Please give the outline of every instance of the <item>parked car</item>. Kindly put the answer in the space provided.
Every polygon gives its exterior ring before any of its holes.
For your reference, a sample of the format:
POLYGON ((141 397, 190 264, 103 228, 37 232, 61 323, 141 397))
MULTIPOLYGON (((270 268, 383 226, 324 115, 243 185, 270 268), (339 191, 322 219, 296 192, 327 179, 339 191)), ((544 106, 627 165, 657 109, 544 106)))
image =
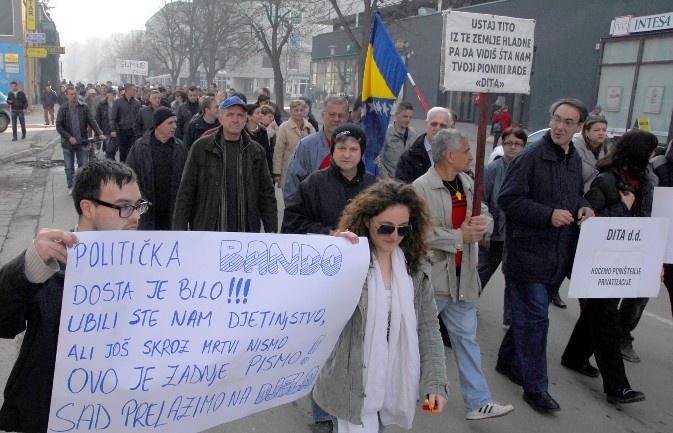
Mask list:
POLYGON ((0 92, 0 134, 6 131, 9 125, 11 117, 10 110, 7 101, 6 95, 0 92))

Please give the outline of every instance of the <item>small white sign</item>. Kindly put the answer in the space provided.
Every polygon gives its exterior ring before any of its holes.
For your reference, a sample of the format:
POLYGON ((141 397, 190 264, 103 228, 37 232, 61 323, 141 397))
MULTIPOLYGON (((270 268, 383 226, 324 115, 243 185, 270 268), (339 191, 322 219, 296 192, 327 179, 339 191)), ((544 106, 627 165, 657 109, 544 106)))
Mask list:
POLYGON ((530 77, 534 52, 534 40, 535 20, 464 12, 446 11, 444 15, 444 86, 447 90, 458 91, 510 93, 530 93, 530 77))
POLYGON ((116 72, 120 74, 141 75, 145 76, 148 75, 148 61, 132 60, 124 60, 116 59, 116 72))
POLYGON ((582 225, 569 288, 569 298, 618 298, 657 297, 660 289, 660 276, 669 228, 669 220, 665 218, 623 218, 595 217, 587 220, 582 225))
POLYGON ((5 72, 9 74, 19 74, 20 72, 20 67, 18 63, 5 63, 5 72))
MULTIPOLYGON (((659 217, 669 219, 669 227, 673 228, 673 187, 656 187, 654 190, 654 194, 652 212, 652 217, 659 217)), ((673 264, 673 229, 670 229, 664 257, 664 263, 673 264)))

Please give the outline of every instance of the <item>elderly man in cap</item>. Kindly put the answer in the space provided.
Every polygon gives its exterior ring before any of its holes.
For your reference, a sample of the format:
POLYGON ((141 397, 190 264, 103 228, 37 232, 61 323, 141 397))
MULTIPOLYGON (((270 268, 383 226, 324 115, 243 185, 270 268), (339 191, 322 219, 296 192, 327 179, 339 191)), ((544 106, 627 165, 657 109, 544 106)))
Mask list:
POLYGON ((243 100, 235 96, 226 99, 220 106, 219 120, 222 126, 207 132, 192 144, 178 192, 173 220, 173 230, 225 231, 234 232, 260 232, 263 223, 265 232, 278 232, 277 208, 274 189, 266 158, 265 149, 242 132, 247 122, 247 106, 243 100))
POLYGON ((332 156, 328 167, 311 174, 300 183, 297 191, 286 204, 281 232, 301 234, 311 233, 332 235, 337 226, 342 212, 348 202, 376 181, 376 176, 366 172, 362 156, 366 147, 366 136, 362 128, 352 123, 347 123, 336 127, 331 136, 331 147, 330 152, 332 156))
POLYGON ((159 107, 152 114, 153 126, 142 135, 133 145, 125 162, 134 169, 138 176, 138 182, 142 197, 153 204, 147 212, 140 220, 139 230, 170 230, 177 194, 188 153, 187 147, 178 139, 174 137, 177 126, 177 116, 171 109, 164 107, 159 107))

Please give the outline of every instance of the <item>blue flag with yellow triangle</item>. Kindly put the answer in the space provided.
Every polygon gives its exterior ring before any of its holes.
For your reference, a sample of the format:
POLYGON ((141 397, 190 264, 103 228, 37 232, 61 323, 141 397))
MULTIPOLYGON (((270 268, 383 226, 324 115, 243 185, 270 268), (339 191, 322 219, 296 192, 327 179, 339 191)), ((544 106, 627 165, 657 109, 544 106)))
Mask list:
POLYGON ((367 136, 367 144, 364 157, 367 171, 378 176, 378 168, 374 161, 384 147, 388 125, 391 115, 392 106, 396 100, 406 78, 407 70, 405 63, 399 54, 392 39, 386 29, 378 12, 373 15, 373 21, 363 77, 362 104, 363 109, 362 124, 367 136))

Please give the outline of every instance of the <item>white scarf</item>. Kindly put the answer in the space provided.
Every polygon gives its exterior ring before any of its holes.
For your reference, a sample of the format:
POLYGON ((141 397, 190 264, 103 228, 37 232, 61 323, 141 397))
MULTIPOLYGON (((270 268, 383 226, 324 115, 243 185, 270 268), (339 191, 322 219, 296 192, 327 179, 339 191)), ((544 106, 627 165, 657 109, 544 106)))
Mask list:
POLYGON ((420 385, 420 354, 417 330, 417 321, 414 305, 414 289, 413 282, 407 270, 403 251, 398 246, 392 253, 392 263, 390 329, 388 335, 388 299, 378 261, 374 260, 373 266, 368 275, 368 309, 365 328, 363 380, 365 396, 361 416, 363 425, 355 425, 341 419, 338 420, 338 432, 343 433, 355 432, 362 433, 377 433, 379 429, 379 416, 383 425, 395 424, 407 429, 411 429, 420 385))

